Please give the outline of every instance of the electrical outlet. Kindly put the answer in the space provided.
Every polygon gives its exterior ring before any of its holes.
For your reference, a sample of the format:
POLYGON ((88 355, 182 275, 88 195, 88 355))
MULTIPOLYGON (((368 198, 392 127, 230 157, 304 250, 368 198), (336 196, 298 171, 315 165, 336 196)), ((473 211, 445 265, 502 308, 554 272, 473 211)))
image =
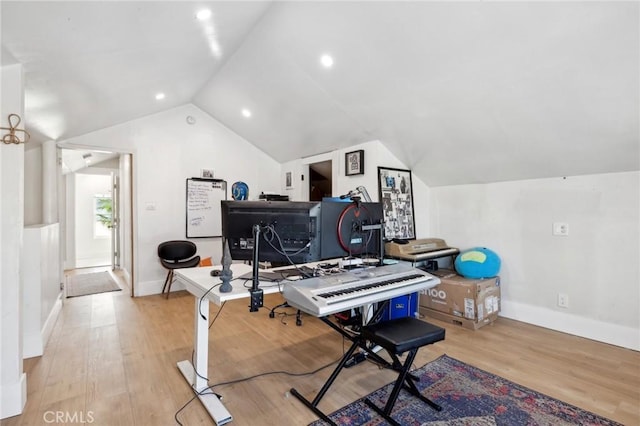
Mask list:
POLYGON ((553 224, 552 231, 552 235, 557 236, 568 236, 569 234, 569 227, 568 223, 558 222, 554 222, 553 224))
POLYGON ((558 301, 557 303, 559 307, 564 308, 569 308, 569 296, 566 294, 562 293, 558 293, 558 301))

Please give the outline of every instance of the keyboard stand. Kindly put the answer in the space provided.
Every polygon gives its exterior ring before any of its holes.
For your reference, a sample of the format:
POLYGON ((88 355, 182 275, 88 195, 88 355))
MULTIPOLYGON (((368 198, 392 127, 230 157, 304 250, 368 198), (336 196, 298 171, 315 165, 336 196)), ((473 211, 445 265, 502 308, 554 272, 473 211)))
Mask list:
MULTIPOLYGON (((366 342, 361 341, 345 331, 326 317, 318 318, 352 342, 352 344, 348 351, 344 354, 340 361, 330 376, 312 401, 310 401, 294 388, 290 388, 290 393, 299 400, 325 422, 337 426, 332 420, 317 407, 320 402, 340 373, 354 354, 355 350, 359 348, 369 357, 384 367, 393 369, 399 371, 395 366, 374 352, 375 348, 369 348, 366 342)), ((372 323, 378 320, 389 301, 388 300, 379 304, 370 321, 372 323)))

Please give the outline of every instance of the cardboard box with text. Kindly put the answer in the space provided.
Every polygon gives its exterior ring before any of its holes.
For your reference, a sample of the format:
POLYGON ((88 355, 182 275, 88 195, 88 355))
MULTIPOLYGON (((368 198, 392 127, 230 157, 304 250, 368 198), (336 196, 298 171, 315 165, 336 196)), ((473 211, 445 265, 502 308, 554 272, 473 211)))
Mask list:
POLYGON ((481 322, 492 315, 496 316, 500 309, 500 281, 499 277, 484 279, 468 279, 456 274, 454 270, 441 269, 432 273, 440 278, 441 282, 439 285, 421 292, 419 302, 420 307, 426 308, 456 317, 477 322, 481 322))

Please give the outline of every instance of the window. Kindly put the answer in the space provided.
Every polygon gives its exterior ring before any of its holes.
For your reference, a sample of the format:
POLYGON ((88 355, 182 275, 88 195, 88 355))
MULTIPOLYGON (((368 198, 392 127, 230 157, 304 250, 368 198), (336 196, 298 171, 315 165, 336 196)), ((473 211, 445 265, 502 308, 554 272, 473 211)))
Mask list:
POLYGON ((96 194, 94 197, 94 238, 107 238, 111 236, 112 218, 112 199, 111 195, 96 194))

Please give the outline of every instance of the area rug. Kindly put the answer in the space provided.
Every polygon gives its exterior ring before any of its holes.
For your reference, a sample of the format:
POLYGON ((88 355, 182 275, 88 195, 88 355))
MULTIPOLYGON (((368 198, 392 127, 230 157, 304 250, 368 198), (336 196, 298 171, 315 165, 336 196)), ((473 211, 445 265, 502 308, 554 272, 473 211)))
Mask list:
MULTIPOLYGON (((400 425, 438 426, 553 425, 621 425, 613 421, 555 399, 444 355, 439 358, 412 372, 421 379, 416 384, 422 394, 443 407, 442 412, 437 412, 404 390, 400 394, 391 415, 400 425)), ((386 421, 364 403, 363 398, 340 409, 328 416, 338 425, 387 425, 386 421)), ((382 409, 393 384, 389 384, 368 395, 369 399, 382 409)), ((313 426, 325 425, 325 421, 319 420, 309 424, 313 426)))
POLYGON ((70 276, 67 279, 67 288, 66 290, 67 298, 116 291, 122 290, 108 272, 95 272, 93 273, 89 273, 70 276))

